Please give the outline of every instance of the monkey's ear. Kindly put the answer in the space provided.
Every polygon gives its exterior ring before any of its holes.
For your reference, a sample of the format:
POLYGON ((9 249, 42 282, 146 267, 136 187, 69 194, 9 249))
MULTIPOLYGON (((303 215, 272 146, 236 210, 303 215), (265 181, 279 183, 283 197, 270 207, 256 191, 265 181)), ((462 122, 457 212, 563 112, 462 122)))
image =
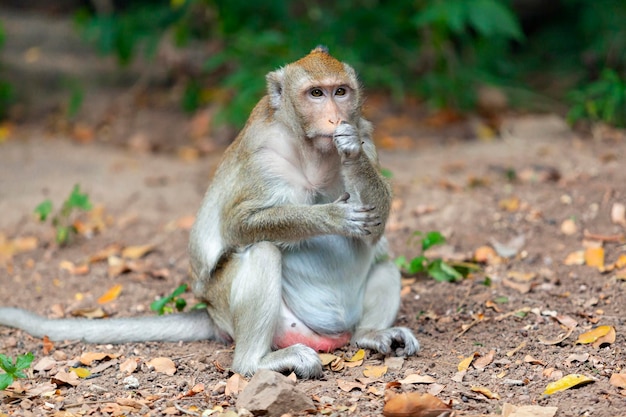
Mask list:
POLYGON ((278 109, 280 105, 281 98, 283 91, 284 69, 282 68, 275 71, 268 73, 266 77, 268 94, 269 95, 270 105, 273 109, 278 109))

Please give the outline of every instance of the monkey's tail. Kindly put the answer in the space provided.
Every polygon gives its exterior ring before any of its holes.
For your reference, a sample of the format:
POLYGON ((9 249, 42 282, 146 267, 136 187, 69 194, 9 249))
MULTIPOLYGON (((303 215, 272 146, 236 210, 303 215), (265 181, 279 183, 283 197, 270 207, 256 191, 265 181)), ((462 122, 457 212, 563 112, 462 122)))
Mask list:
POLYGON ((0 325, 21 329, 33 336, 40 338, 47 335, 52 341, 71 340, 81 340, 86 342, 102 344, 107 343, 115 344, 133 342, 161 341, 176 342, 180 341, 221 340, 220 333, 213 321, 209 316, 206 310, 197 310, 185 313, 160 316, 153 316, 130 318, 117 318, 97 320, 87 319, 49 319, 19 308, 0 307, 0 325))

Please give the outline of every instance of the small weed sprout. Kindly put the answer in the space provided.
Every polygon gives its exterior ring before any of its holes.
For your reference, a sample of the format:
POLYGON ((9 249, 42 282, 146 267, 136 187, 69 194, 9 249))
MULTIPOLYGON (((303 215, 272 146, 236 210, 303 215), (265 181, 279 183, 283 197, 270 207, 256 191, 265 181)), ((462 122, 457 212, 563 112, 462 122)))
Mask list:
MULTIPOLYGON (((187 304, 186 300, 179 296, 188 290, 187 284, 183 284, 178 287, 169 295, 154 301, 150 304, 150 309, 156 312, 160 315, 173 313, 175 310, 179 312, 183 311, 186 308, 187 304)), ((202 303, 198 303, 191 308, 194 309, 199 309, 206 308, 206 304, 202 303)))
POLYGON ((0 390, 4 390, 13 383, 13 381, 19 378, 28 378, 22 371, 30 367, 30 366, 35 356, 31 353, 19 355, 15 360, 3 354, 0 354, 0 368, 6 373, 0 374, 0 390))
POLYGON ((402 271, 409 275, 413 275, 421 273, 425 273, 432 278, 440 282, 453 282, 462 280, 471 272, 479 268, 474 264, 462 262, 448 262, 440 258, 430 259, 424 254, 428 249, 434 246, 444 244, 446 240, 444 236, 438 231, 432 231, 425 234, 418 231, 413 234, 412 238, 418 238, 420 243, 421 250, 419 255, 409 260, 404 256, 398 257, 395 261, 402 271))
MULTIPOLYGON (((62 246, 67 245, 78 232, 72 221, 72 214, 77 210, 87 211, 91 210, 92 205, 87 194, 80 192, 80 187, 77 183, 74 187, 71 193, 64 202, 60 210, 50 218, 52 225, 56 230, 55 238, 57 243, 62 246)), ((40 221, 45 222, 51 215, 53 211, 53 202, 49 199, 47 199, 36 207, 34 211, 40 221)))

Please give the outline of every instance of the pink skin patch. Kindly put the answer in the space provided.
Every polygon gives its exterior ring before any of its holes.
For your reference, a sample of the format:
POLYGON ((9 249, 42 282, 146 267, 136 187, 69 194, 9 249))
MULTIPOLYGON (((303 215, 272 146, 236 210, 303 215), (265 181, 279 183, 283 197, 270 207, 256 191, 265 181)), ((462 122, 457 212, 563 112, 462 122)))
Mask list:
POLYGON ((346 332, 342 334, 331 336, 327 336, 311 333, 310 330, 304 334, 294 330, 292 331, 287 331, 275 336, 273 345, 280 349, 299 343, 306 345, 319 352, 328 352, 333 351, 349 343, 351 338, 351 334, 346 332))

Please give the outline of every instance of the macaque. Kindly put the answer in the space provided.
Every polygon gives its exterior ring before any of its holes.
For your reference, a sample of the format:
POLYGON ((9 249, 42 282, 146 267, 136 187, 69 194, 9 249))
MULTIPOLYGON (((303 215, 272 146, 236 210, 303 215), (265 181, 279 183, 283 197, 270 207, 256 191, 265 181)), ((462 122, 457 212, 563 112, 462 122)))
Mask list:
POLYGON ((391 187, 381 175, 372 136, 372 125, 361 116, 362 92, 354 69, 331 56, 326 48, 319 46, 301 59, 267 75, 267 95, 257 104, 240 134, 226 151, 205 196, 190 235, 191 285, 194 294, 208 304, 207 311, 148 318, 130 318, 93 321, 71 319, 48 320, 20 309, 0 308, 0 324, 21 328, 37 337, 45 335, 54 340, 77 339, 98 343, 193 340, 212 339, 235 344, 232 370, 250 376, 261 367, 285 373, 294 371, 301 378, 319 377, 324 372, 317 351, 332 351, 349 343, 385 354, 415 355, 420 345, 408 327, 392 327, 400 304, 400 273, 389 257, 384 230, 390 207, 391 187))

